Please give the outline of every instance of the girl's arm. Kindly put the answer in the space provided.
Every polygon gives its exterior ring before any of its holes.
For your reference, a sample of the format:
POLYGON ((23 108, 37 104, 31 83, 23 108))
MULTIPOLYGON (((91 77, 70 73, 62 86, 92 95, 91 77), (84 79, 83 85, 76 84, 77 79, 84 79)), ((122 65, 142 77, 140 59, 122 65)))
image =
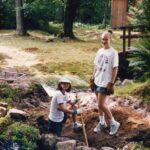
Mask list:
POLYGON ((118 72, 118 67, 114 67, 112 71, 112 76, 111 83, 114 83, 118 72))
POLYGON ((96 67, 95 65, 93 72, 91 79, 95 79, 94 78, 96 71, 96 67))
POLYGON ((64 105, 63 103, 58 105, 58 110, 62 111, 66 113, 74 113, 74 110, 67 109, 64 105))

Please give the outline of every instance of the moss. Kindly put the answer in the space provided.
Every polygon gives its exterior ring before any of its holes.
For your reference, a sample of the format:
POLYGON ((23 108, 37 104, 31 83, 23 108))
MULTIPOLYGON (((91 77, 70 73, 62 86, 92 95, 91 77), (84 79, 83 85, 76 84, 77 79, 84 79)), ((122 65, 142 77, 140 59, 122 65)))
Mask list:
MULTIPOLYGON (((0 131, 4 131, 8 129, 6 128, 13 123, 13 121, 8 114, 7 116, 0 118, 0 131)), ((0 133, 0 135, 1 135, 1 134, 0 133)))

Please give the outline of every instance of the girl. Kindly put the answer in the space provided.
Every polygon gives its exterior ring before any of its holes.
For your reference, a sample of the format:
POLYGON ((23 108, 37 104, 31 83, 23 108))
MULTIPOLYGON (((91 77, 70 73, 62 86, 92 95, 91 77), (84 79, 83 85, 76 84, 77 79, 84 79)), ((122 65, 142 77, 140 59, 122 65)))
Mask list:
POLYGON ((104 32, 101 37, 103 47, 99 49, 96 56, 94 61, 95 67, 92 79, 94 80, 95 86, 95 92, 97 97, 99 110, 99 120, 100 120, 98 124, 94 129, 94 132, 98 132, 105 128, 107 126, 105 120, 105 115, 109 118, 110 124, 110 135, 112 135, 116 134, 120 126, 120 123, 115 120, 111 111, 107 105, 106 103, 107 97, 108 95, 113 94, 114 88, 114 83, 117 75, 118 69, 118 53, 111 45, 112 31, 109 30, 104 32))
POLYGON ((71 113, 72 114, 73 122, 73 129, 82 127, 82 125, 80 123, 76 122, 76 115, 81 113, 81 110, 75 108, 75 105, 74 105, 77 101, 75 103, 71 103, 71 102, 68 97, 68 93, 66 92, 70 92, 71 88, 71 81, 66 78, 61 78, 59 81, 57 89, 58 90, 54 97, 52 99, 50 109, 48 125, 49 133, 52 133, 57 135, 58 137, 61 136, 62 128, 67 119, 67 113, 71 113), (69 110, 66 106, 67 103, 69 103, 71 107, 69 110))

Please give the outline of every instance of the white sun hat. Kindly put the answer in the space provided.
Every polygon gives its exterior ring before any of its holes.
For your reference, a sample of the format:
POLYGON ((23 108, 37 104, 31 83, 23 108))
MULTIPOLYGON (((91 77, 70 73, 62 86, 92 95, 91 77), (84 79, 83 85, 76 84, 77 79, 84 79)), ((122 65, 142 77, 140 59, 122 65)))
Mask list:
POLYGON ((71 82, 68 78, 64 77, 62 77, 61 79, 60 77, 59 83, 63 82, 64 83, 71 83, 71 82))

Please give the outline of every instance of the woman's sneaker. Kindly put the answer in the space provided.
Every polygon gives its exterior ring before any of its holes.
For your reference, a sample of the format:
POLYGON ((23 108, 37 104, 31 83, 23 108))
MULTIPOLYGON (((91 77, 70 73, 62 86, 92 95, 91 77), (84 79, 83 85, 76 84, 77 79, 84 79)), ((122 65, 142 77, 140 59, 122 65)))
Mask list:
POLYGON ((99 122, 97 126, 95 127, 93 131, 97 133, 101 131, 107 127, 107 124, 106 123, 102 124, 99 122))
POLYGON ((115 123, 110 125, 110 133, 108 134, 112 135, 116 134, 120 126, 120 123, 119 122, 115 122, 115 123))

